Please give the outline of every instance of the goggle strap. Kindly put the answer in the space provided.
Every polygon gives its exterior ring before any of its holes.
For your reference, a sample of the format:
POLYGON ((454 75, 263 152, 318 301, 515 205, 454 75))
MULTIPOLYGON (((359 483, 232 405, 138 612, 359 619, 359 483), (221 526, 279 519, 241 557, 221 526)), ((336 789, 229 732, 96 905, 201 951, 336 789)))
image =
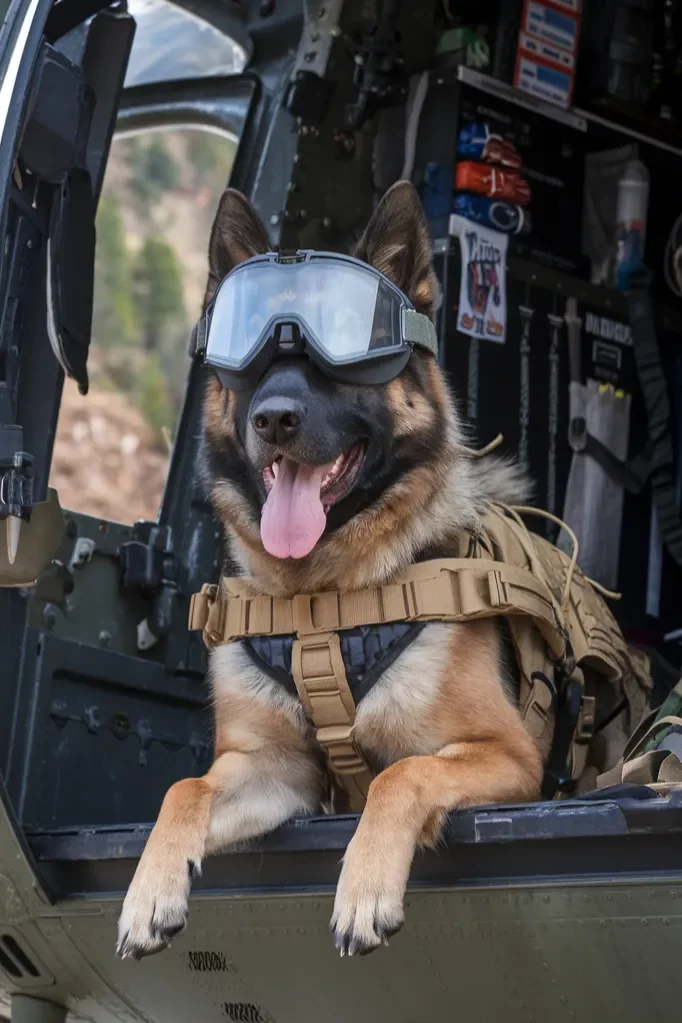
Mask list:
POLYGON ((192 330, 189 341, 189 353, 192 358, 205 353, 207 338, 207 317, 203 316, 192 330))
POLYGON ((406 309, 404 313, 404 324, 405 340, 428 351, 438 358, 438 340, 434 324, 429 317, 414 310, 406 309))

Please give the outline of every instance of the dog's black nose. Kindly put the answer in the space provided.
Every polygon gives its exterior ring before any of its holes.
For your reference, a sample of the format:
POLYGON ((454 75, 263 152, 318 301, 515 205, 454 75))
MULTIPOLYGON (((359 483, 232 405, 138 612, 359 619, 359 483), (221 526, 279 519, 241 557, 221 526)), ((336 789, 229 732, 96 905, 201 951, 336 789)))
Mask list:
POLYGON ((306 410, 303 404, 293 399, 282 397, 273 397, 262 400, 252 411, 251 420, 254 429, 261 438, 267 443, 281 445, 293 439, 301 428, 306 417, 306 410))

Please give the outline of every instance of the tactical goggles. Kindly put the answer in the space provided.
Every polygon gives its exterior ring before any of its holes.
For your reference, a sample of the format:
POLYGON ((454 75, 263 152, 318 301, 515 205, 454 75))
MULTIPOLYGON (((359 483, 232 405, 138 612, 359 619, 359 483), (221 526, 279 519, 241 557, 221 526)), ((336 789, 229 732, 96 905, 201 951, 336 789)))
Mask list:
POLYGON ((238 265, 222 281, 215 296, 193 333, 192 352, 215 370, 224 386, 232 390, 246 390, 260 379, 276 357, 305 354, 329 377, 345 383, 379 384, 388 382, 401 372, 416 347, 438 356, 436 331, 429 317, 416 312, 405 294, 377 270, 359 260, 334 253, 303 251, 288 255, 272 253, 256 256, 238 265))

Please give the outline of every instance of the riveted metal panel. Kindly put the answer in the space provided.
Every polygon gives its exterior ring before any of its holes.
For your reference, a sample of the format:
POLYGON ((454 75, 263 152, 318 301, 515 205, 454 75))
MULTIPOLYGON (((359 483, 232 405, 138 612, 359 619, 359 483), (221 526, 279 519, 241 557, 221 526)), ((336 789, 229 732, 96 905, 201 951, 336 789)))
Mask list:
POLYGON ((117 961, 113 955, 118 901, 102 903, 102 915, 70 915, 77 903, 63 907, 65 931, 84 959, 144 1019, 170 1023, 200 1020, 204 1023, 227 1019, 276 1023, 348 1023, 444 1023, 456 1017, 480 1022, 599 1023, 609 1020, 667 1023, 678 1017, 682 994, 679 948, 682 937, 682 883, 552 886, 510 889, 412 891, 407 898, 405 928, 384 948, 364 959, 340 959, 327 932, 332 897, 279 895, 235 898, 205 895, 192 899, 189 929, 165 952, 138 963, 117 961))

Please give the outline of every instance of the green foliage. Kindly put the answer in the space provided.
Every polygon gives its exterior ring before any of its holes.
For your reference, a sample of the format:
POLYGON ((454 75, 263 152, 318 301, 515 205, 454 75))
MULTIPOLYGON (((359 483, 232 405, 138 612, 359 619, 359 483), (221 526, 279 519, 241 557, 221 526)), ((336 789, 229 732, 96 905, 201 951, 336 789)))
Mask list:
POLYGON ((155 434, 160 448, 164 449, 162 427, 172 428, 176 417, 179 397, 174 375, 178 337, 186 338, 185 314, 180 266, 171 246, 161 238, 148 237, 133 259, 126 243, 124 225, 119 206, 115 199, 105 194, 100 201, 97 224, 98 236, 96 260, 93 336, 96 346, 103 348, 98 386, 117 390, 130 395, 155 434), (168 373, 163 372, 168 361, 168 373))
POLYGON ((202 130, 188 133, 187 142, 187 154, 193 168, 196 182, 201 183, 215 172, 225 160, 226 142, 225 138, 202 130))
POLYGON ((156 436, 157 443, 162 447, 163 443, 162 428, 172 429, 175 422, 176 414, 169 392, 166 380, 156 353, 149 352, 146 358, 137 378, 136 393, 137 405, 156 436))
POLYGON ((149 138, 137 137, 127 140, 127 162, 131 172, 130 181, 130 189, 136 203, 138 213, 144 220, 148 217, 151 208, 163 191, 177 187, 180 177, 179 170, 162 137, 153 133, 149 138))
POLYGON ((97 219, 97 240, 95 266, 95 285, 93 315, 93 337, 100 346, 127 345, 135 342, 138 332, 137 315, 132 294, 132 280, 129 257, 126 247, 124 226, 118 203, 111 197, 104 195, 100 201, 97 219))
POLYGON ((185 322, 185 312, 180 268, 173 248, 163 239, 156 237, 147 237, 137 257, 134 265, 135 299, 139 320, 142 326, 143 343, 146 350, 158 350, 170 322, 185 322))
POLYGON ((146 172, 150 180, 161 189, 166 190, 176 188, 179 182, 179 171, 161 136, 153 133, 146 148, 146 172))
POLYGON ((189 278, 187 294, 196 302, 195 262, 198 251, 203 255, 218 196, 228 179, 235 149, 234 143, 222 136, 197 130, 177 129, 166 134, 148 133, 118 139, 114 145, 98 214, 98 241, 96 263, 92 367, 97 386, 123 393, 141 411, 157 439, 160 449, 165 450, 161 428, 173 429, 185 389, 188 366, 187 348, 188 316, 185 306, 185 272, 189 278), (182 186, 183 197, 167 194, 182 186), (177 251, 168 242, 171 228, 177 251), (176 203, 181 215, 175 219, 176 203), (192 220, 192 202, 197 220, 192 220))

